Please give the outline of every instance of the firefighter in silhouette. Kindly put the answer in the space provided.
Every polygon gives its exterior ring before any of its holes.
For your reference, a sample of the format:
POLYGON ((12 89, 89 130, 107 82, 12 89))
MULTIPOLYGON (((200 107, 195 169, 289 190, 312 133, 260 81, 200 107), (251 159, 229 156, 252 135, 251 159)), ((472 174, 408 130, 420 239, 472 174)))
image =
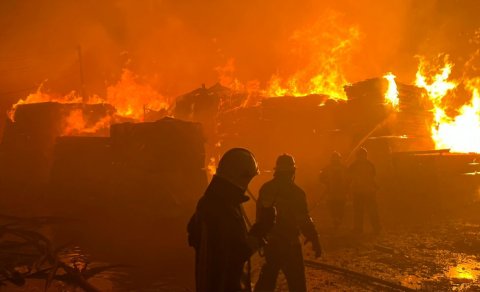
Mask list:
POLYGON ((261 246, 268 231, 273 227, 275 219, 275 211, 273 207, 262 209, 262 215, 248 232, 242 206, 249 198, 244 194, 250 182, 258 173, 258 167, 254 156, 249 150, 241 148, 235 148, 226 152, 219 162, 216 172, 203 196, 199 201, 195 212, 188 224, 189 245, 195 248, 196 254, 195 274, 196 278, 196 292, 224 292, 250 291, 250 281, 246 285, 242 285, 245 263, 254 252, 261 246))
POLYGON ((277 211, 276 223, 272 230, 267 237, 267 244, 264 248, 265 262, 262 268, 257 282, 255 287, 255 291, 274 291, 278 274, 281 269, 288 283, 289 290, 298 292, 306 291, 306 282, 301 243, 299 239, 300 232, 304 235, 306 239, 305 244, 311 242, 317 258, 321 255, 321 248, 315 227, 308 213, 307 203, 304 191, 294 183, 296 167, 293 157, 289 155, 283 154, 277 160, 273 179, 264 184, 261 188, 257 205, 257 217, 261 218, 266 206, 274 205, 277 211))
POLYGON ((325 192, 327 199, 327 204, 333 223, 335 230, 337 230, 343 221, 346 199, 348 190, 347 169, 341 162, 341 155, 337 152, 333 152, 331 158, 330 164, 321 171, 320 180, 325 186, 325 192))
POLYGON ((350 179, 350 185, 353 197, 354 221, 354 231, 357 233, 363 233, 363 221, 365 213, 366 213, 370 220, 374 233, 380 233, 380 225, 377 206, 376 196, 377 186, 375 180, 376 171, 374 165, 367 159, 367 151, 364 147, 357 151, 356 159, 350 166, 348 170, 350 179))

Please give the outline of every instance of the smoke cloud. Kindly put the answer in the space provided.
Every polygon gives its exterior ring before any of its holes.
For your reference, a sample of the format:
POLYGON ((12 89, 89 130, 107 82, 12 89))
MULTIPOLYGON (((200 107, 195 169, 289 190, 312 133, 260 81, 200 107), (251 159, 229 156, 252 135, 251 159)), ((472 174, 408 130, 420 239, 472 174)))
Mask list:
POLYGON ((89 94, 105 94, 106 86, 118 80, 123 68, 129 68, 164 95, 175 96, 198 87, 203 83, 210 85, 218 81, 218 67, 235 60, 235 77, 244 82, 257 79, 261 84, 267 83, 274 74, 287 75, 308 66, 309 58, 302 54, 329 47, 329 41, 322 43, 322 21, 335 14, 335 23, 324 26, 329 33, 334 26, 358 29, 358 37, 350 45, 347 56, 342 56, 341 65, 346 81, 351 82, 381 76, 390 71, 397 75, 399 81, 409 83, 413 81, 417 65, 416 55, 435 55, 448 52, 453 60, 463 64, 479 49, 480 22, 477 15, 480 5, 476 0, 453 1, 449 0, 335 1, 294 0, 238 1, 228 0, 190 1, 164 0, 108 0, 100 1, 30 0, 18 1, 8 0, 0 2, 0 108, 4 109, 46 80, 45 88, 53 92, 66 93, 80 88, 79 47, 82 55, 86 89, 89 94), (304 49, 294 46, 296 33, 314 27, 318 30, 317 48, 304 49))

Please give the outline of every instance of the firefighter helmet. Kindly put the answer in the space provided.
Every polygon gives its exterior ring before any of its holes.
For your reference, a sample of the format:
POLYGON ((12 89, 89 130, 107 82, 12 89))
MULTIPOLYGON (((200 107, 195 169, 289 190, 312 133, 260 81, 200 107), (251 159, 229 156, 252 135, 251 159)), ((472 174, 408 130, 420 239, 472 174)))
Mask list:
POLYGON ((295 162, 293 156, 287 154, 283 154, 279 156, 276 161, 275 171, 279 172, 286 171, 293 171, 296 169, 295 162))
POLYGON ((219 162, 216 172, 217 175, 222 176, 231 176, 254 177, 259 173, 258 166, 256 159, 252 152, 247 149, 243 148, 234 148, 227 151, 222 157, 219 162))

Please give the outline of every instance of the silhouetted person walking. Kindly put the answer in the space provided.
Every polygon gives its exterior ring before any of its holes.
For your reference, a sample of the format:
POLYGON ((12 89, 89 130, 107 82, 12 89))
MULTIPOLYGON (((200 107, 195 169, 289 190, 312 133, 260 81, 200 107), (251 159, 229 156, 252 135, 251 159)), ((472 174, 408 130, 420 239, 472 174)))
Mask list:
POLYGON ((276 165, 273 179, 263 185, 260 190, 259 198, 257 204, 257 217, 261 217, 265 206, 274 205, 277 211, 277 220, 274 227, 267 237, 267 244, 264 249, 264 253, 266 261, 261 270, 260 275, 255 287, 255 291, 274 291, 278 274, 281 269, 284 274, 288 283, 289 290, 299 292, 306 291, 306 282, 304 265, 301 244, 299 239, 300 231, 306 238, 305 243, 311 242, 317 258, 321 255, 321 248, 315 227, 308 213, 307 203, 304 191, 294 183, 295 173, 295 163, 293 157, 285 154, 278 157, 276 165))
POLYGON ((321 171, 320 180, 325 186, 325 192, 327 199, 327 204, 333 223, 334 228, 337 230, 343 221, 346 198, 348 190, 347 168, 341 163, 341 155, 337 152, 333 152, 331 158, 330 164, 321 171))
POLYGON ((356 160, 349 166, 349 175, 351 182, 351 188, 353 196, 354 220, 354 231, 358 233, 363 233, 363 221, 365 212, 368 215, 373 229, 375 233, 380 232, 380 225, 376 197, 377 186, 375 180, 376 171, 374 165, 367 159, 367 149, 361 148, 357 153, 356 160))
POLYGON ((196 291, 203 292, 226 292, 249 291, 249 283, 242 287, 242 277, 245 263, 249 258, 262 243, 265 235, 273 226, 275 219, 275 208, 269 208, 262 211, 263 216, 259 217, 248 233, 241 204, 250 199, 244 194, 250 182, 258 173, 257 163, 252 153, 246 149, 236 148, 226 152, 219 162, 218 168, 203 197, 199 200, 196 211, 188 224, 189 244, 195 248, 196 254, 196 291))

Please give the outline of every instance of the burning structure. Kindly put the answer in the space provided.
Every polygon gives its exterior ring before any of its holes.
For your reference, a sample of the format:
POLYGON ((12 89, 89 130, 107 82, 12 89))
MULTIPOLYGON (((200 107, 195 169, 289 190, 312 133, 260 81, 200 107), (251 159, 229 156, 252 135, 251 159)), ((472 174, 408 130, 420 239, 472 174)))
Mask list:
MULTIPOLYGON (((332 151, 340 151, 348 163, 359 146, 366 145, 383 178, 401 177, 409 171, 401 160, 407 157, 419 157, 418 165, 407 164, 414 169, 424 164, 423 157, 429 153, 442 154, 436 158, 447 161, 469 157, 464 163, 471 163, 476 159, 475 155, 450 155, 447 150, 464 152, 475 151, 475 142, 470 143, 465 132, 475 128, 478 93, 475 80, 466 80, 464 88, 472 93, 472 100, 458 111, 456 117, 450 118, 448 106, 442 99, 456 88, 456 83, 448 80, 452 64, 446 62, 430 77, 425 77, 427 64, 425 60, 421 60, 417 76, 416 86, 396 83, 393 73, 344 86, 346 99, 331 98, 327 95, 316 94, 301 96, 263 97, 271 91, 248 91, 244 85, 233 89, 217 84, 209 88, 203 87, 176 98, 174 105, 147 85, 138 84, 130 71, 125 71, 117 84, 108 88, 107 98, 94 97, 81 104, 74 94, 61 98, 54 98, 39 91, 13 106, 2 140, 2 178, 5 185, 45 184, 64 185, 96 185, 100 189, 129 190, 123 184, 128 182, 130 177, 150 176, 150 182, 136 182, 142 185, 150 185, 151 192, 160 190, 164 181, 154 176, 171 177, 165 181, 177 180, 176 187, 163 190, 172 194, 171 200, 184 200, 187 193, 200 194, 206 183, 205 164, 214 163, 225 150, 241 145, 252 149, 266 166, 272 165, 277 153, 291 152, 303 166, 300 172, 316 173, 332 151), (186 121, 200 123, 193 124, 167 119, 151 122, 169 114, 186 121), (195 182, 193 190, 180 190, 184 180, 195 182), (134 99, 130 103, 129 95, 137 95, 141 101, 134 99), (436 149, 443 151, 437 152, 424 152, 436 149), (405 156, 400 153, 410 153, 414 156, 405 156), (455 135, 462 135, 458 138, 450 139, 455 135)), ((315 189, 315 178, 309 177, 305 184, 315 189)), ((458 175, 472 173, 472 168, 458 169, 458 175)), ((419 186, 412 181, 412 191, 419 186)))
POLYGON ((7 124, 2 144, 2 184, 16 187, 30 185, 34 186, 49 185, 61 187, 63 191, 73 192, 80 196, 85 193, 101 194, 106 192, 125 193, 145 192, 168 193, 170 202, 194 200, 189 194, 200 194, 206 185, 204 137, 199 124, 184 122, 168 118, 164 118, 156 122, 146 122, 137 124, 126 122, 111 125, 109 134, 104 133, 109 128, 102 127, 90 134, 88 124, 97 124, 104 119, 113 115, 116 110, 109 104, 65 104, 54 102, 19 105, 16 110, 13 121, 7 124), (82 119, 86 119, 83 129, 84 136, 71 135, 72 126, 69 119, 79 111, 82 119), (191 182, 185 186, 184 181, 191 182))

